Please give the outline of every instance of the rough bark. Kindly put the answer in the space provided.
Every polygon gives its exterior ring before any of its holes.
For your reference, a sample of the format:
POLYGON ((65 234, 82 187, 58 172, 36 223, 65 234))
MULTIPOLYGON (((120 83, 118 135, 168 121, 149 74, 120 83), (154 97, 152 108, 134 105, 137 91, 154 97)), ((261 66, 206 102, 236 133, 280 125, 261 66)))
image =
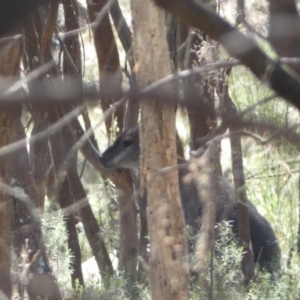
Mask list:
MULTIPOLYGON (((11 282, 10 275, 11 259, 10 255, 11 239, 11 202, 9 196, 0 190, 0 241, 0 289, 10 300, 11 296, 11 282)), ((11 79, 11 85, 20 75, 19 68, 22 50, 22 41, 20 36, 12 38, 3 39, 0 45, 0 75, 7 80, 11 79)), ((0 148, 11 143, 15 133, 16 127, 15 121, 20 118, 21 111, 20 107, 11 106, 11 107, 0 111, 0 148)), ((2 183, 10 184, 12 173, 10 162, 11 158, 11 154, 0 158, 0 176, 2 183)), ((4 84, 4 81, 1 86, 1 90, 3 91, 10 86, 4 84)))
POLYGON ((132 34, 123 14, 119 4, 119 1, 114 1, 114 2, 111 7, 110 13, 118 33, 119 38, 122 44, 124 50, 127 55, 127 57, 131 70, 134 66, 134 63, 132 55, 129 52, 132 45, 132 38, 131 36, 132 34))
MULTIPOLYGON (((33 178, 35 182, 38 193, 38 200, 35 204, 43 210, 44 205, 45 187, 46 174, 51 164, 51 157, 48 142, 48 138, 45 138, 30 144, 30 159, 33 178)), ((34 71, 36 68, 41 66, 40 45, 39 41, 41 37, 38 34, 36 23, 37 15, 34 19, 32 14, 28 14, 24 19, 25 39, 25 44, 27 56, 28 67, 28 71, 34 71)), ((37 107, 33 105, 30 108, 34 125, 31 134, 34 135, 46 129, 48 125, 47 116, 47 109, 41 107, 37 107)), ((34 95, 37 83, 35 79, 28 86, 30 95, 34 95)))
MULTIPOLYGON (((77 35, 73 35, 65 38, 64 40, 65 48, 63 68, 63 73, 67 75, 72 75, 74 79, 77 78, 81 81, 82 67, 81 54, 79 38, 78 33, 77 35)), ((67 32, 70 31, 75 30, 79 28, 78 13, 77 3, 72 0, 63 0, 63 4, 65 17, 65 27, 67 32)), ((82 82, 81 85, 82 87, 82 82)))
POLYGON ((148 230, 147 217, 147 196, 144 194, 138 193, 137 197, 139 198, 137 199, 139 210, 140 224, 139 245, 139 256, 142 258, 143 262, 139 261, 138 270, 139 268, 139 274, 142 278, 142 273, 146 271, 145 269, 144 262, 148 263, 149 261, 149 255, 147 247, 148 249, 149 240, 148 236, 149 234, 148 230))
MULTIPOLYGON (((119 59, 117 47, 114 37, 108 14, 106 14, 103 18, 100 24, 97 25, 93 30, 95 47, 98 59, 99 74, 100 80, 100 87, 101 103, 103 111, 106 111, 114 102, 122 97, 122 93, 121 86, 122 76, 119 59)), ((87 2, 88 13, 90 22, 95 22, 97 15, 102 9, 107 2, 103 0, 93 0, 87 2)), ((116 110, 115 115, 119 129, 122 131, 123 125, 123 107, 120 107, 116 110)), ((110 115, 105 121, 107 131, 109 138, 112 122, 112 118, 110 115)))
MULTIPOLYGON (((49 11, 45 26, 42 33, 40 49, 41 55, 41 59, 42 63, 46 63, 50 61, 51 61, 52 57, 50 46, 55 28, 56 26, 56 22, 58 13, 59 1, 57 0, 52 0, 50 4, 49 11)), ((51 74, 57 75, 60 73, 55 65, 51 70, 51 74)))
MULTIPOLYGON (((163 174, 156 174, 160 169, 167 166, 175 165, 177 161, 176 152, 175 106, 145 98, 141 105, 142 110, 141 121, 141 184, 140 189, 142 196, 147 195, 148 209, 147 217, 150 237, 150 250, 149 271, 151 295, 153 299, 188 299, 188 270, 186 258, 187 250, 187 241, 184 226, 184 222, 179 195, 177 170, 163 174)), ((137 79, 138 87, 142 88, 154 81, 170 74, 171 70, 167 45, 164 13, 158 9, 149 1, 138 1, 132 0, 132 6, 134 25, 134 55, 137 66, 137 79)))
POLYGON ((178 37, 179 23, 177 19, 171 14, 166 12, 165 19, 166 19, 167 35, 168 47, 171 61, 172 71, 175 72, 178 70, 177 54, 179 46, 178 41, 178 37))

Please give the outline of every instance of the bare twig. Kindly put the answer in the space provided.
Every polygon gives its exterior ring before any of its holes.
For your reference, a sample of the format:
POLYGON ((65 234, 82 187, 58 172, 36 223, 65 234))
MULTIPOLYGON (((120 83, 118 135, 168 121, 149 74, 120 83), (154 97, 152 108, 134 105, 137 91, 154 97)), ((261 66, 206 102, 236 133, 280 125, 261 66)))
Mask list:
POLYGON ((255 40, 245 35, 208 8, 202 2, 191 0, 187 0, 183 1, 179 0, 155 0, 154 3, 172 13, 183 21, 190 25, 198 28, 215 40, 221 43, 230 55, 238 59, 253 72, 254 75, 263 83, 267 84, 277 93, 300 110, 300 83, 297 77, 287 71, 263 52, 255 41, 255 40))
POLYGON ((50 126, 46 129, 39 133, 30 137, 31 138, 26 138, 19 140, 18 141, 5 146, 0 149, 0 157, 1 157, 11 152, 19 149, 23 147, 30 141, 30 143, 33 143, 46 137, 50 136, 59 130, 64 126, 68 124, 71 120, 75 118, 79 115, 81 114, 85 107, 84 105, 77 107, 58 121, 50 126))
POLYGON ((28 74, 27 75, 16 82, 11 86, 1 95, 6 96, 7 96, 16 92, 22 89, 24 87, 22 86, 30 83, 39 77, 44 74, 48 71, 54 66, 55 66, 55 62, 56 61, 52 60, 45 64, 44 64, 38 68, 28 74))
MULTIPOLYGON (((61 185, 72 160, 77 151, 81 149, 86 142, 89 141, 89 137, 93 134, 94 130, 101 126, 107 117, 111 116, 115 110, 125 102, 126 98, 122 98, 122 99, 112 105, 109 109, 105 111, 102 118, 96 125, 89 128, 84 134, 73 146, 70 150, 66 158, 57 173, 57 183, 56 190, 59 191, 60 185, 61 185)), ((92 147, 93 151, 98 153, 98 150, 94 147, 92 143, 89 145, 92 147)))
POLYGON ((149 85, 145 88, 139 93, 139 96, 145 96, 149 94, 155 90, 169 83, 183 79, 189 78, 198 75, 202 73, 210 72, 216 70, 232 66, 240 65, 240 62, 237 60, 233 60, 227 61, 229 60, 225 61, 220 61, 222 62, 208 64, 202 67, 195 68, 187 70, 182 71, 176 74, 172 74, 163 78, 163 79, 157 81, 149 85))
POLYGON ((98 15, 95 21, 86 26, 82 27, 78 29, 72 30, 71 31, 58 33, 58 36, 63 39, 67 37, 73 36, 78 34, 80 32, 87 30, 94 29, 100 25, 104 17, 109 11, 113 5, 116 0, 109 0, 104 6, 101 11, 98 15))

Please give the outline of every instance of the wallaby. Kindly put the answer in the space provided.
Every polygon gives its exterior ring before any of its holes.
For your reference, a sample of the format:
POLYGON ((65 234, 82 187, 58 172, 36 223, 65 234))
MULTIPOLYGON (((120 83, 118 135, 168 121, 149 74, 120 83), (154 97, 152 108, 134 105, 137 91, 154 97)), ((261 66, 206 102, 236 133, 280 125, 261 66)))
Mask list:
MULTIPOLYGON (((275 234, 267 220, 261 215, 249 200, 248 204, 250 227, 250 231, 254 260, 255 263, 271 272, 280 268, 280 249, 275 234)), ((100 156, 100 160, 105 168, 125 168, 130 169, 137 173, 139 169, 139 157, 140 153, 139 136, 139 126, 124 131, 109 148, 100 156)), ((186 168, 181 168, 178 170, 179 176, 179 185, 183 211, 184 213, 186 224, 192 226, 195 230, 199 230, 199 220, 202 214, 202 205, 195 186, 192 182, 188 184, 184 183, 183 178, 188 172, 186 168)), ((223 219, 231 222, 233 230, 237 234, 237 226, 236 203, 234 190, 231 184, 224 178, 220 176, 217 186, 218 198, 217 217, 215 222, 219 222, 223 219)))

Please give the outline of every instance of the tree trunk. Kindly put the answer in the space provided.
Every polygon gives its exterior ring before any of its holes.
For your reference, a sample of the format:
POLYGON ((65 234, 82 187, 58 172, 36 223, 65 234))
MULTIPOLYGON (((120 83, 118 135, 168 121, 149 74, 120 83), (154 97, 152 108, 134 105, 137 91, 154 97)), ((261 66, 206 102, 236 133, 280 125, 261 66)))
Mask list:
MULTIPOLYGON (((67 163, 67 165, 57 165, 57 161, 54 166, 59 167, 58 175, 59 173, 58 182, 59 184, 61 179, 60 177, 63 172, 67 171, 66 177, 63 180, 68 182, 68 191, 72 193, 68 197, 72 196, 72 202, 66 203, 67 198, 65 195, 65 200, 61 198, 60 203, 66 202, 64 206, 65 208, 68 204, 72 210, 78 211, 84 226, 85 233, 89 242, 100 272, 103 279, 109 279, 113 272, 112 264, 105 245, 101 235, 101 230, 88 202, 82 207, 77 208, 77 202, 88 199, 77 172, 76 160, 72 159, 73 163, 67 163), (67 170, 61 168, 65 168, 66 166, 67 170)), ((65 126, 64 131, 64 136, 63 140, 65 143, 73 139, 72 134, 69 128, 65 126)), ((69 143, 68 150, 63 154, 58 156, 58 153, 54 153, 53 157, 60 160, 60 162, 64 162, 71 147, 69 143)), ((77 274, 81 276, 80 273, 79 268, 81 268, 79 251, 78 256, 74 263, 77 264, 77 274)), ((55 143, 52 139, 52 148, 58 148, 59 144, 59 141, 55 143)), ((77 251, 77 244, 73 244, 77 241, 73 240, 72 244, 76 246, 76 248, 72 248, 77 251)), ((72 236, 77 239, 77 235, 72 236)))
MULTIPOLYGON (((0 193, 0 263, 0 289, 10 300, 11 296, 11 282, 10 275, 11 259, 10 255, 11 239, 11 200, 9 196, 0 190, 0 193)), ((22 49, 22 40, 20 36, 8 38, 6 40, 2 40, 0 47, 0 75, 10 82, 6 84, 4 79, 1 85, 1 92, 3 92, 20 77, 19 71, 22 49)), ((15 120, 19 119, 21 114, 21 109, 12 105, 0 111, 0 148, 11 143, 15 133, 16 128, 15 120)), ((10 164, 11 154, 9 154, 0 158, 0 177, 4 184, 10 184, 11 174, 11 168, 10 164)))
MULTIPOLYGON (((100 84, 101 104, 104 112, 116 101, 122 97, 122 91, 121 87, 122 77, 118 52, 108 14, 102 18, 101 24, 97 25, 93 32, 96 51, 98 59, 98 63, 100 75, 100 84)), ((121 172, 117 181, 126 189, 122 191, 122 196, 118 198, 120 213, 120 251, 123 252, 120 256, 121 260, 120 265, 126 272, 127 274, 131 274, 133 280, 136 276, 136 267, 137 257, 137 247, 136 222, 134 206, 123 205, 125 194, 131 199, 131 193, 127 192, 132 190, 132 182, 128 181, 129 172, 127 171, 122 176, 121 172), (125 211, 121 211, 124 207, 125 211)), ((97 14, 101 11, 107 2, 102 0, 87 1, 89 18, 90 22, 94 22, 97 18, 97 14)), ((115 112, 115 116, 117 120, 118 127, 122 132, 124 117, 124 105, 117 107, 115 112)), ((105 120, 106 127, 109 139, 111 134, 112 117, 108 116, 105 120)), ((118 190, 121 187, 113 180, 118 190)), ((116 7, 116 3, 112 9, 113 11, 116 7)), ((132 200, 126 199, 130 202, 132 200)))
MULTIPOLYGON (((244 275, 245 279, 245 284, 248 285, 250 281, 254 279, 255 274, 254 269, 255 265, 254 265, 252 249, 251 245, 250 226, 248 207, 248 203, 249 201, 247 196, 242 153, 241 136, 230 136, 231 149, 232 167, 234 180, 234 184, 237 204, 237 217, 238 229, 239 243, 243 248, 242 267, 242 271, 244 275)), ((237 110, 229 95, 228 89, 229 88, 225 87, 224 103, 226 107, 226 111, 233 119, 237 114, 237 110)), ((230 133, 234 133, 234 131, 238 128, 232 125, 230 127, 230 133)))
MULTIPOLYGON (((141 184, 140 188, 142 196, 147 195, 148 207, 148 212, 147 216, 151 246, 149 263, 150 271, 150 285, 152 298, 157 300, 162 299, 188 299, 188 287, 189 273, 186 260, 187 248, 187 241, 183 216, 179 194, 177 169, 162 175, 157 173, 161 168, 177 164, 176 149, 175 105, 166 104, 146 98, 141 104, 142 113, 141 118, 142 123, 141 128, 141 184)), ((131 0, 134 23, 134 51, 135 61, 138 67, 137 77, 138 87, 143 88, 152 82, 170 74, 171 69, 166 37, 164 12, 155 7, 151 1, 142 1, 131 0)))
MULTIPOLYGON (((126 169, 108 171, 104 169, 99 160, 99 153, 96 152, 89 141, 85 142, 80 149, 86 159, 104 176, 112 180, 116 187, 116 189, 121 191, 121 193, 118 197, 120 212, 119 222, 120 222, 120 266, 132 279, 136 279, 136 267, 138 248, 137 226, 136 219, 136 209, 132 202, 131 197, 133 190, 132 181, 129 173, 126 169), (124 200, 124 194, 127 197, 127 201, 124 200)), ((71 124, 72 132, 74 139, 77 141, 83 137, 84 132, 78 120, 74 120, 71 124)), ((94 225, 92 227, 90 215, 85 212, 80 213, 84 213, 85 217, 81 216, 82 220, 86 220, 92 237, 97 232, 94 225)), ((101 247, 101 243, 99 240, 99 244, 101 247)), ((84 189, 81 190, 85 193, 84 189)), ((96 228, 99 228, 98 224, 96 228)), ((88 237, 88 233, 86 232, 88 237)))
MULTIPOLYGON (((33 178, 35 182, 38 194, 38 202, 36 202, 37 207, 43 210, 44 206, 45 186, 46 174, 51 164, 51 156, 48 141, 48 137, 47 137, 30 144, 30 160, 33 178)), ((40 16, 36 14, 34 18, 32 14, 28 14, 24 19, 25 41, 27 65, 28 65, 28 71, 32 72, 37 68, 41 66, 40 41, 42 30, 37 24, 40 20, 40 16)), ((41 107, 31 106, 31 112, 34 125, 32 130, 31 135, 37 134, 47 128, 48 124, 47 117, 47 109, 41 107)), ((30 94, 32 97, 38 84, 36 80, 32 80, 28 86, 30 94)))
MULTIPOLYGON (((66 125, 59 131, 51 136, 50 140, 51 144, 51 150, 56 174, 57 182, 57 191, 58 201, 62 209, 68 209, 66 216, 66 221, 68 236, 68 246, 71 252, 75 259, 70 262, 70 269, 74 271, 71 273, 72 283, 73 288, 77 287, 76 286, 76 279, 80 285, 84 286, 83 276, 81 268, 81 253, 76 229, 75 225, 75 215, 76 211, 74 195, 72 191, 70 182, 68 177, 69 169, 64 170, 66 174, 63 179, 59 178, 60 173, 63 163, 67 157, 70 150, 72 146, 72 137, 70 133, 68 133, 69 129, 66 125)), ((70 165, 76 168, 77 160, 76 154, 74 158, 73 156, 70 165)), ((58 114, 58 109, 56 111, 58 114)))
MULTIPOLYGON (((103 111, 105 111, 116 101, 122 97, 122 92, 121 88, 122 76, 116 42, 113 33, 108 14, 105 14, 102 19, 101 23, 93 29, 95 47, 98 59, 99 72, 100 76, 100 85, 101 103, 103 111)), ((106 0, 93 0, 87 2, 88 13, 90 22, 95 22, 98 14, 107 2, 106 0)), ((123 105, 116 110, 115 115, 119 129, 122 131, 123 127, 123 114, 124 112, 123 105)), ((112 118, 110 115, 105 121, 107 131, 110 139, 110 134, 112 122, 112 118)))

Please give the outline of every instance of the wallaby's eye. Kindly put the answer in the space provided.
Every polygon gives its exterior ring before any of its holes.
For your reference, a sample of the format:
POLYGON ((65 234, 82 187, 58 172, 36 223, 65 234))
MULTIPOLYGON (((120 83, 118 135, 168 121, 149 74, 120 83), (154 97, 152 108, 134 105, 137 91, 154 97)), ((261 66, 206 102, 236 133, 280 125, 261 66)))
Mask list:
POLYGON ((128 147, 132 145, 133 143, 133 141, 131 140, 124 140, 123 142, 123 146, 126 147, 128 147))

